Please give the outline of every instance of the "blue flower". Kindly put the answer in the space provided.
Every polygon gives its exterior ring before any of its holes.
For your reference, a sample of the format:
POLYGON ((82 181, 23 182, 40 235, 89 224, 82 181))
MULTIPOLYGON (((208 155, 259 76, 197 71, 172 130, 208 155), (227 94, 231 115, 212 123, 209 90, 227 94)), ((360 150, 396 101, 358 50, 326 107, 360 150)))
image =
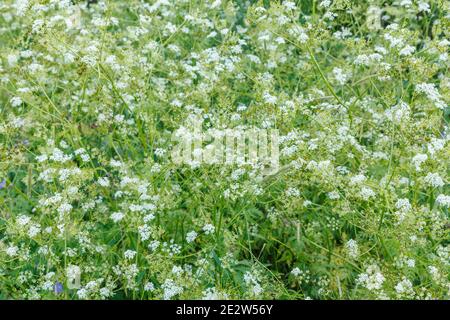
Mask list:
POLYGON ((0 189, 2 189, 6 187, 6 181, 4 178, 2 182, 0 182, 0 189))
POLYGON ((61 294, 63 291, 63 287, 62 283, 58 282, 56 282, 54 286, 54 290, 55 294, 61 294))

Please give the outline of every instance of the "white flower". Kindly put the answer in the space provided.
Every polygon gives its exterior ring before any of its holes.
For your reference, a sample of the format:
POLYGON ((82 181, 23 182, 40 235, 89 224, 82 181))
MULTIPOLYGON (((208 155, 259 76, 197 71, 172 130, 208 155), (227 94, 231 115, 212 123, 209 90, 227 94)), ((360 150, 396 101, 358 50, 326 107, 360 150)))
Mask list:
POLYGON ((17 11, 17 15, 19 16, 23 16, 26 12, 30 6, 29 0, 17 0, 14 5, 14 7, 17 11))
POLYGON ((412 46, 408 45, 406 46, 402 49, 400 50, 399 54, 402 56, 409 56, 413 53, 415 52, 415 48, 412 46))
POLYGON ((395 287, 396 292, 400 295, 410 296, 410 295, 414 294, 413 289, 413 287, 411 281, 405 278, 403 280, 398 283, 395 287))
POLYGON ((304 200, 303 205, 305 207, 307 207, 311 205, 312 203, 313 205, 313 202, 309 200, 304 200))
POLYGON ((402 211, 410 211, 412 207, 408 199, 404 198, 402 199, 398 199, 395 206, 396 206, 396 208, 402 211))
POLYGON ((104 177, 100 177, 102 178, 99 178, 97 182, 98 182, 99 185, 104 187, 108 187, 110 186, 110 182, 108 178, 104 177))
POLYGON ((350 181, 350 185, 356 185, 361 183, 365 181, 366 179, 366 178, 363 174, 360 174, 356 175, 352 177, 351 177, 350 181))
POLYGON ((276 96, 272 96, 270 93, 266 92, 263 94, 263 98, 265 102, 265 103, 273 105, 274 104, 277 102, 277 98, 276 96))
POLYGON ((429 99, 434 102, 436 107, 440 109, 444 109, 447 105, 441 100, 441 96, 434 84, 422 83, 417 85, 416 86, 416 92, 420 93, 424 93, 428 98, 429 99))
POLYGON ((202 229, 205 233, 206 234, 208 235, 214 233, 215 229, 215 227, 211 224, 205 224, 202 229))
POLYGON ((155 287, 153 283, 151 282, 147 282, 144 286, 144 290, 147 291, 154 291, 155 289, 155 287))
POLYGON ((36 156, 36 160, 39 162, 43 162, 47 160, 48 159, 47 155, 43 154, 43 155, 36 156))
POLYGON ((425 183, 432 187, 441 187, 445 184, 442 178, 436 173, 428 173, 426 177, 424 179, 425 183))
POLYGON ((402 101, 400 103, 386 110, 385 113, 386 117, 391 121, 399 123, 406 118, 410 117, 410 108, 407 104, 402 101))
POLYGON ((331 4, 331 0, 324 0, 320 2, 319 6, 321 7, 328 8, 331 4))
POLYGON ((24 226, 28 224, 30 222, 31 218, 28 216, 24 215, 20 215, 19 217, 18 215, 16 222, 17 220, 17 222, 20 226, 24 226))
POLYGON ((166 279, 164 283, 160 286, 163 290, 163 294, 164 300, 169 300, 173 297, 183 292, 183 288, 175 283, 172 279, 166 279))
POLYGON ((41 230, 41 228, 39 224, 35 224, 35 225, 30 226, 28 233, 29 237, 32 238, 39 234, 41 230))
POLYGON ((77 293, 77 294, 80 299, 86 299, 88 296, 88 291, 84 288, 82 288, 78 290, 77 293))
POLYGON ((167 151, 161 148, 156 148, 154 152, 156 156, 161 157, 163 157, 166 152, 167 151))
POLYGON ((104 298, 107 298, 112 296, 112 291, 108 288, 104 287, 99 290, 100 295, 104 298))
POLYGON ((125 215, 121 212, 115 212, 111 214, 111 219, 116 223, 122 220, 124 216, 125 215))
POLYGON ((408 199, 404 198, 402 199, 398 199, 395 206, 399 210, 394 213, 396 215, 398 222, 399 223, 400 223, 406 218, 407 214, 411 211, 412 207, 408 199))
POLYGON ((434 281, 438 282, 440 280, 441 276, 440 272, 438 268, 434 266, 428 266, 428 271, 432 277, 434 281))
POLYGON ((143 225, 138 227, 138 231, 140 236, 143 241, 148 240, 150 238, 151 232, 150 227, 146 225, 143 225))
POLYGON ((62 214, 70 212, 72 209, 72 205, 71 205, 68 203, 64 203, 60 205, 57 210, 60 214, 62 214))
POLYGON ((340 199, 340 196, 338 192, 337 191, 333 191, 328 193, 327 194, 328 198, 332 200, 335 200, 340 199))
POLYGON ((371 198, 375 197, 376 193, 370 188, 366 187, 363 187, 360 192, 360 196, 365 200, 367 201, 368 200, 371 198))
POLYGON ((418 4, 418 11, 421 12, 428 12, 429 14, 430 10, 430 7, 428 3, 423 1, 420 1, 418 4))
POLYGON ((297 267, 296 267, 291 271, 291 275, 292 274, 295 276, 299 276, 301 274, 301 270, 297 267))
POLYGON ((23 101, 22 100, 20 97, 14 97, 12 98, 11 98, 10 102, 13 107, 17 107, 21 105, 23 101))
POLYGON ((443 194, 439 194, 436 198, 436 203, 440 206, 449 208, 450 206, 450 196, 445 195, 443 194))
POLYGON ((16 246, 11 246, 6 249, 6 254, 11 257, 13 257, 17 255, 19 248, 16 246))
POLYGON ((447 140, 443 139, 432 138, 430 143, 427 146, 427 148, 429 152, 432 156, 437 152, 445 148, 446 141, 447 140))
POLYGON ((32 32, 35 33, 39 33, 41 30, 45 22, 44 20, 40 19, 36 19, 33 23, 32 28, 32 32))
POLYGON ((187 233, 186 237, 186 241, 189 243, 191 243, 196 239, 198 234, 196 233, 198 232, 192 231, 188 233, 187 233))
POLYGON ((366 272, 359 275, 357 279, 357 282, 365 287, 369 290, 371 291, 376 290, 380 290, 385 280, 385 278, 376 265, 372 265, 367 268, 366 272))
POLYGON ((293 2, 289 1, 285 1, 284 3, 283 1, 283 5, 286 9, 291 10, 295 10, 296 8, 296 4, 293 2))
POLYGON ((413 259, 407 259, 406 261, 406 265, 411 268, 414 268, 415 266, 415 260, 413 259))
POLYGON ((340 85, 344 85, 349 79, 351 77, 351 73, 346 73, 340 68, 335 67, 333 70, 333 73, 336 80, 340 85))
POLYGON ((348 256, 354 259, 358 257, 359 253, 359 249, 358 245, 356 241, 352 239, 351 239, 347 241, 345 245, 346 251, 347 249, 348 256))
POLYGON ((123 165, 122 162, 117 160, 111 159, 110 161, 110 165, 113 167, 121 167, 123 165))
POLYGON ((412 159, 412 163, 415 167, 417 172, 418 171, 421 171, 421 167, 422 163, 426 161, 428 158, 429 157, 425 154, 416 154, 412 159))
POLYGON ((153 252, 154 251, 159 247, 160 243, 159 241, 155 240, 153 240, 153 242, 152 240, 148 246, 148 249, 153 252))
POLYGON ((292 187, 289 187, 286 191, 286 195, 290 197, 299 197, 300 195, 300 191, 296 188, 292 187))
POLYGON ((309 38, 307 34, 305 32, 301 32, 298 37, 299 42, 303 44, 304 43, 306 43, 309 38))
MULTIPOLYGON (((64 163, 72 159, 72 156, 70 155, 65 155, 60 149, 56 148, 54 148, 52 152, 52 155, 48 158, 51 160, 58 162, 64 163)), ((70 170, 68 169, 63 169, 60 171, 66 172, 70 172, 70 170)))
POLYGON ((257 296, 261 294, 263 291, 263 290, 259 282, 259 280, 256 274, 252 274, 251 272, 246 272, 244 275, 244 280, 246 284, 249 288, 251 293, 253 296, 257 296))
POLYGON ((218 291, 215 287, 211 287, 213 288, 208 288, 202 292, 203 294, 202 300, 224 300, 228 299, 228 295, 226 293, 222 293, 218 291))
POLYGON ((136 253, 136 251, 132 250, 126 250, 124 253, 125 258, 129 260, 133 259, 135 257, 136 253))

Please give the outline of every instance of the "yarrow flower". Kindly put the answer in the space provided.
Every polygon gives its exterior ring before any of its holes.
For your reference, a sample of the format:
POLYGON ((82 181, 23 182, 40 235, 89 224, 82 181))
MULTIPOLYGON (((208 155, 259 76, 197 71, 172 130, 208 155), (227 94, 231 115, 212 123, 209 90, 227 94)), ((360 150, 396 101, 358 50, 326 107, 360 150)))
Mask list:
POLYGON ((425 94, 432 102, 434 102, 436 107, 440 109, 445 109, 446 105, 442 99, 441 95, 436 88, 434 84, 425 83, 421 83, 421 84, 416 85, 416 92, 425 94))
POLYGON ((17 107, 21 105, 23 102, 21 98, 19 97, 14 97, 12 98, 11 98, 10 102, 13 107, 17 107))
POLYGON ((246 272, 244 275, 244 281, 246 284, 250 289, 251 295, 255 296, 259 296, 263 291, 263 288, 262 288, 256 275, 250 272, 246 272))
POLYGON ((133 259, 136 255, 137 254, 136 251, 132 250, 126 250, 124 253, 125 258, 129 260, 133 259))
POLYGON ((405 103, 401 101, 400 103, 391 108, 386 110, 385 113, 387 118, 391 121, 399 123, 410 115, 410 107, 405 103))
POLYGON ((423 164, 426 160, 427 162, 428 156, 425 154, 416 154, 412 159, 412 163, 415 167, 417 172, 422 170, 421 168, 422 162, 423 164))
POLYGON ((13 257, 17 255, 18 253, 19 248, 16 246, 11 246, 6 249, 6 253, 9 257, 13 257))
POLYGON ((164 300, 169 300, 175 296, 183 292, 183 288, 175 283, 172 279, 166 279, 162 286, 161 286, 164 292, 164 300))
POLYGON ((356 241, 352 239, 351 239, 346 242, 345 247, 349 256, 350 257, 354 259, 358 257, 359 253, 359 249, 358 245, 356 241))
POLYGON ((376 194, 372 189, 367 187, 363 187, 360 191, 360 197, 366 201, 370 199, 371 198, 375 197, 376 194))
POLYGON ((440 206, 449 208, 450 206, 450 196, 442 194, 439 194, 436 198, 436 203, 440 206))
POLYGON ((192 243, 197 237, 197 233, 194 231, 190 231, 192 232, 187 233, 186 237, 186 241, 189 243, 192 243))
POLYGON ((436 173, 428 173, 426 177, 424 178, 425 184, 426 182, 429 186, 437 188, 438 187, 443 187, 445 183, 444 182, 442 178, 436 173))
POLYGON ((111 214, 111 219, 116 223, 120 221, 124 218, 124 214, 121 212, 115 212, 111 214))
POLYGON ((372 291, 376 290, 380 290, 385 280, 385 278, 376 265, 372 265, 367 268, 365 273, 360 274, 358 277, 357 282, 365 287, 369 290, 372 291))
POLYGON ((211 224, 205 224, 202 229, 207 235, 210 234, 214 233, 215 229, 215 227, 211 224))
POLYGON ((410 280, 409 280, 405 278, 403 280, 398 283, 395 287, 395 289, 398 295, 403 296, 409 297, 413 295, 414 295, 413 286, 410 280))

